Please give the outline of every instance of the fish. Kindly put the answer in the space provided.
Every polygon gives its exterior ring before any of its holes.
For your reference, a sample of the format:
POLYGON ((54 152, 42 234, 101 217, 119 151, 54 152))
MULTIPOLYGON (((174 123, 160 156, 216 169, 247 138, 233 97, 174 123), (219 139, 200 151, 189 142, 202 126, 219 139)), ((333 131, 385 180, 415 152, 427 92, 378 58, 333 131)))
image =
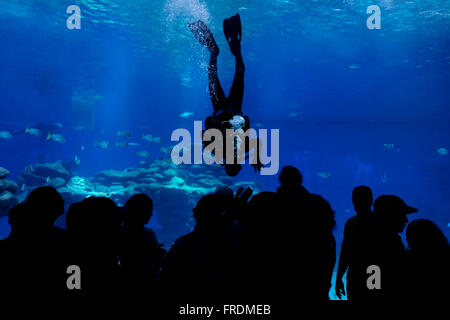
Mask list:
POLYGON ((42 132, 54 132, 59 130, 62 129, 63 125, 62 124, 58 122, 52 123, 47 123, 39 122, 32 125, 30 126, 33 128, 37 129, 42 132))
POLYGON ((394 148, 394 144, 384 144, 384 149, 389 150, 394 148))
POLYGON ((192 112, 184 112, 179 115, 179 116, 184 119, 191 117, 191 116, 195 114, 192 112))
POLYGON ((149 166, 150 163, 148 161, 142 160, 139 162, 140 166, 144 167, 149 166))
POLYGON ((10 140, 12 139, 12 135, 10 131, 0 131, 0 139, 10 140))
POLYGON ((317 172, 317 174, 316 172, 317 176, 321 178, 326 179, 332 176, 332 174, 328 172, 317 172))
POLYGON ((94 143, 94 147, 97 147, 101 149, 110 149, 112 146, 110 142, 108 141, 104 141, 104 140, 102 141, 95 141, 94 143))
POLYGON ((444 147, 442 147, 436 150, 438 154, 445 156, 448 155, 448 150, 444 147))
POLYGON ((171 148, 169 147, 161 147, 160 150, 160 152, 166 154, 170 154, 171 152, 171 148))
POLYGON ((115 147, 118 148, 127 148, 129 146, 128 143, 129 142, 123 141, 118 141, 120 142, 115 142, 115 147))
POLYGON ((137 152, 137 156, 145 158, 148 158, 150 154, 149 153, 148 151, 140 151, 142 152, 137 152))
POLYGON ((25 134, 27 134, 37 137, 42 137, 42 133, 39 129, 33 128, 28 128, 28 126, 25 130, 25 134))
POLYGON ((75 155, 74 162, 75 165, 79 165, 81 162, 77 155, 75 155))
POLYGON ((83 144, 80 148, 82 152, 83 151, 84 151, 85 148, 83 144))
POLYGON ((57 143, 61 143, 59 144, 65 143, 65 139, 63 135, 59 134, 56 134, 48 133, 47 140, 51 140, 57 143))
POLYGON ((80 124, 78 124, 72 127, 72 129, 76 131, 83 131, 87 129, 86 127, 80 124))
POLYGON ((119 131, 121 130, 117 131, 117 135, 118 137, 129 138, 131 137, 131 133, 128 131, 119 131))
POLYGON ((303 113, 297 112, 292 112, 290 113, 289 113, 288 117, 294 117, 299 116, 303 113))
POLYGON ((384 172, 383 177, 381 179, 382 183, 386 183, 388 180, 386 172, 384 172))
POLYGON ((358 64, 351 64, 353 65, 349 65, 348 68, 351 69, 359 69, 360 67, 360 65, 358 64))
POLYGON ((151 134, 143 134, 141 138, 144 140, 151 142, 153 137, 152 136, 151 134))
POLYGON ((163 143, 162 142, 162 138, 160 137, 153 137, 153 142, 159 144, 163 143))
POLYGON ((115 143, 115 147, 118 148, 126 148, 130 146, 140 146, 140 144, 139 143, 135 143, 123 141, 119 141, 115 143))
POLYGON ((147 140, 146 141, 155 143, 160 144, 162 143, 162 138, 160 137, 154 137, 150 134, 143 134, 142 137, 143 140, 147 140))

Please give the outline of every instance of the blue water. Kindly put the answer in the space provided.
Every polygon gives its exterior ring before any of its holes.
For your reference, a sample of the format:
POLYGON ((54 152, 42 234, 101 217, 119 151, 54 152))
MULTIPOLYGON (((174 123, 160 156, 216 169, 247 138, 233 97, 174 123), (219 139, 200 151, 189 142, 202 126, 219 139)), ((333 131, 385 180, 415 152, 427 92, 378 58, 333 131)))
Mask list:
MULTIPOLYGON (((450 90, 450 2, 434 0, 424 1, 351 1, 229 1, 170 0, 164 1, 122 0, 44 1, 22 1, 2 0, 0 7, 0 130, 19 132, 36 123, 61 123, 66 143, 60 144, 23 134, 14 134, 11 140, 0 139, 0 165, 11 170, 10 179, 15 180, 26 166, 38 162, 71 161, 77 156, 81 163, 75 171, 78 176, 89 177, 102 170, 139 167, 138 151, 150 151, 149 161, 159 158, 161 145, 146 143, 140 138, 145 132, 163 138, 163 146, 170 144, 170 134, 177 128, 193 129, 193 120, 204 120, 212 111, 207 90, 207 73, 208 53, 195 40, 185 26, 189 22, 202 18, 211 28, 220 47, 219 74, 226 93, 229 89, 234 71, 234 60, 223 37, 222 20, 240 12, 244 32, 242 48, 246 68, 243 110, 259 127, 280 129, 280 166, 295 165, 303 173, 305 187, 329 200, 336 214, 335 236, 339 246, 345 221, 352 215, 351 192, 354 186, 364 184, 372 188, 375 196, 382 194, 396 194, 421 211, 413 216, 432 219, 449 236, 450 157, 437 152, 441 148, 450 149, 450 90), (124 149, 113 148, 106 150, 93 147, 96 140, 118 141, 117 130, 128 130, 133 135, 129 141, 142 144, 124 149), (71 3, 81 7, 81 30, 68 30, 66 9, 71 3), (381 30, 368 30, 366 8, 373 3, 381 8, 381 30), (78 96, 91 102, 87 115, 81 115, 74 102, 78 96), (179 116, 182 112, 193 112, 193 116, 185 119, 179 116)), ((262 189, 275 191, 278 177, 256 175, 246 167, 234 181, 255 180, 263 185, 262 189)), ((0 222, 0 234, 6 237, 9 228, 5 217, 0 222)), ((153 220, 157 233, 164 233, 164 226, 153 220)))

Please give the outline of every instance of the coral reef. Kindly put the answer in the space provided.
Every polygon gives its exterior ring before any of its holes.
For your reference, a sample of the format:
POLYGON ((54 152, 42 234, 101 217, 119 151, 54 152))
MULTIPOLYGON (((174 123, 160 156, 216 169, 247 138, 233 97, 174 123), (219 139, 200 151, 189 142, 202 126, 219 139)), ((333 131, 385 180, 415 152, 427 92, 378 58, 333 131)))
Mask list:
MULTIPOLYGON (((158 223, 163 228, 158 232, 160 240, 167 245, 180 235, 191 230, 195 223, 192 217, 192 210, 201 196, 215 191, 218 186, 227 185, 234 189, 249 186, 257 192, 259 188, 255 183, 242 181, 236 182, 225 174, 223 168, 217 165, 186 165, 174 166, 169 159, 153 160, 138 168, 129 168, 122 170, 104 170, 91 177, 74 176, 71 171, 66 169, 61 162, 40 164, 29 166, 20 174, 19 183, 26 186, 25 192, 41 185, 52 185, 61 193, 67 206, 90 196, 103 196, 111 198, 119 205, 123 205, 131 196, 137 193, 145 193, 153 199, 158 223)), ((57 223, 64 228, 64 219, 60 219, 57 223)))

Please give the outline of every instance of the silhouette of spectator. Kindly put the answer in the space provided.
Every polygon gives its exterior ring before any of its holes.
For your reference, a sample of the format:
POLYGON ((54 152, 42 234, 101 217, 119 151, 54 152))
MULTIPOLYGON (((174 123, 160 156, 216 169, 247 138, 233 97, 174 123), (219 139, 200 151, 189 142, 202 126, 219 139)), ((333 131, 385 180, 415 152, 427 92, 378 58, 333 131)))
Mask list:
POLYGON ((292 166, 286 166, 282 168, 279 177, 280 187, 278 187, 277 192, 282 198, 282 201, 287 201, 300 199, 300 201, 308 197, 309 193, 303 186, 303 178, 301 174, 298 169, 292 166))
POLYGON ((224 203, 229 205, 233 200, 234 198, 234 193, 232 189, 226 186, 220 186, 218 187, 217 187, 214 193, 222 197, 224 203))
POLYGON ((26 224, 27 214, 25 202, 21 202, 10 209, 8 213, 8 221, 11 227, 11 231, 9 235, 6 239, 0 240, 0 256, 1 260, 0 267, 0 283, 5 293, 15 296, 21 293, 20 291, 24 289, 27 283, 27 282, 22 276, 20 268, 22 266, 22 262, 27 260, 23 257, 27 253, 23 249, 25 241, 26 224))
POLYGON ((161 265, 166 252, 158 242, 155 232, 151 229, 144 226, 149 223, 153 213, 153 200, 144 194, 136 194, 129 199, 125 205, 125 212, 124 223, 121 234, 120 255, 120 264, 121 270, 124 276, 125 286, 134 288, 147 286, 158 279, 161 265))
MULTIPOLYGON (((42 228, 60 233, 63 230, 54 226, 56 219, 60 216, 64 214, 64 201, 56 189, 50 186, 44 186, 35 189, 30 193, 26 201, 27 206, 30 214, 29 218, 36 224, 35 227, 42 228)), ((39 228, 39 232, 43 231, 39 228)))
POLYGON ((342 279, 348 268, 347 277, 347 298, 350 300, 355 296, 361 295, 360 291, 366 291, 366 267, 361 261, 367 250, 367 240, 364 239, 368 234, 368 229, 373 217, 371 209, 373 201, 373 195, 371 189, 366 186, 358 186, 353 189, 352 196, 352 201, 356 215, 348 219, 345 225, 344 232, 344 237, 342 242, 336 279, 335 292, 338 298, 345 294, 344 285, 342 279))
POLYGON ((13 294, 43 294, 42 288, 46 288, 49 294, 59 294, 65 287, 66 268, 64 262, 64 252, 66 240, 64 231, 54 225, 56 219, 64 213, 64 202, 61 196, 53 187, 47 186, 37 188, 31 192, 25 202, 14 207, 9 213, 9 222, 11 226, 11 233, 7 240, 3 243, 6 256, 1 271, 5 281, 1 283, 13 294))
POLYGON ((333 234, 333 230, 336 224, 334 216, 334 212, 329 203, 320 195, 310 194, 307 199, 305 209, 303 213, 303 218, 298 226, 300 230, 299 235, 295 238, 293 254, 294 259, 291 264, 295 269, 292 270, 296 284, 302 287, 304 298, 310 301, 325 301, 329 300, 329 291, 331 287, 331 281, 336 259, 336 242, 333 234))
POLYGON ((283 241, 277 237, 281 232, 282 222, 274 215, 279 209, 279 199, 276 193, 270 192, 261 192, 252 197, 244 211, 241 221, 242 231, 242 249, 240 252, 240 263, 242 270, 240 281, 247 284, 244 289, 247 294, 266 298, 279 290, 284 284, 280 279, 282 270, 287 262, 283 260, 287 253, 283 241))
POLYGON ((112 293, 118 284, 118 244, 120 232, 120 222, 118 206, 111 200, 104 197, 89 197, 81 202, 72 204, 69 209, 66 219, 67 231, 70 243, 69 248, 70 255, 67 261, 69 265, 76 265, 80 267, 81 271, 81 294, 88 293, 112 293))
POLYGON ((418 219, 412 221, 408 226, 406 232, 406 238, 408 243, 407 258, 408 266, 407 270, 409 274, 407 287, 408 299, 417 300, 433 300, 443 301, 447 299, 448 294, 444 294, 448 290, 450 283, 449 271, 450 269, 450 253, 448 241, 444 234, 432 221, 424 219, 418 219))
POLYGON ((193 210, 196 225, 193 231, 179 238, 174 242, 167 255, 161 273, 161 280, 171 288, 173 293, 179 293, 188 291, 190 295, 195 294, 209 294, 213 291, 219 289, 224 290, 224 286, 230 285, 233 277, 233 256, 234 252, 232 236, 228 229, 224 227, 223 221, 224 207, 220 205, 221 196, 216 194, 209 194, 202 197, 193 210))
POLYGON ((304 217, 304 213, 310 193, 307 190, 303 185, 303 178, 298 169, 292 166, 286 166, 282 168, 279 177, 280 186, 277 189, 277 193, 280 199, 281 211, 280 209, 278 215, 282 215, 284 216, 280 219, 285 222, 285 229, 282 235, 288 243, 295 241, 291 238, 296 236, 298 226, 302 224, 302 220, 304 217))
POLYGON ((17 237, 21 237, 20 233, 25 231, 26 229, 26 216, 27 214, 26 203, 24 202, 18 204, 9 210, 8 215, 8 222, 11 226, 11 230, 10 235, 5 239, 11 240, 17 237))
POLYGON ((374 221, 369 243, 366 266, 375 265, 380 268, 382 282, 381 289, 367 290, 368 295, 363 296, 372 299, 381 299, 387 301, 392 301, 397 298, 405 296, 405 289, 407 274, 406 255, 406 251, 402 241, 399 235, 404 229, 408 221, 407 215, 418 211, 417 209, 409 206, 400 198, 394 195, 382 195, 375 200, 373 207, 374 211, 374 221))

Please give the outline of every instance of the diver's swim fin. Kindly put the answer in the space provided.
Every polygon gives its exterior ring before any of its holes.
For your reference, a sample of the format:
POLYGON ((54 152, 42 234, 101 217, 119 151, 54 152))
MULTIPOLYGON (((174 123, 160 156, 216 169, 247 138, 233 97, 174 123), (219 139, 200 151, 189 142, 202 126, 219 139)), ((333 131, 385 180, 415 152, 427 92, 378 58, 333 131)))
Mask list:
POLYGON ((223 21, 223 29, 225 37, 228 43, 232 42, 232 41, 236 40, 240 42, 242 37, 242 28, 241 23, 240 16, 237 12, 237 14, 223 21))
POLYGON ((196 39, 211 52, 216 49, 217 49, 218 52, 218 47, 216 42, 210 30, 203 21, 199 20, 198 21, 191 23, 188 24, 188 27, 193 34, 196 39))

